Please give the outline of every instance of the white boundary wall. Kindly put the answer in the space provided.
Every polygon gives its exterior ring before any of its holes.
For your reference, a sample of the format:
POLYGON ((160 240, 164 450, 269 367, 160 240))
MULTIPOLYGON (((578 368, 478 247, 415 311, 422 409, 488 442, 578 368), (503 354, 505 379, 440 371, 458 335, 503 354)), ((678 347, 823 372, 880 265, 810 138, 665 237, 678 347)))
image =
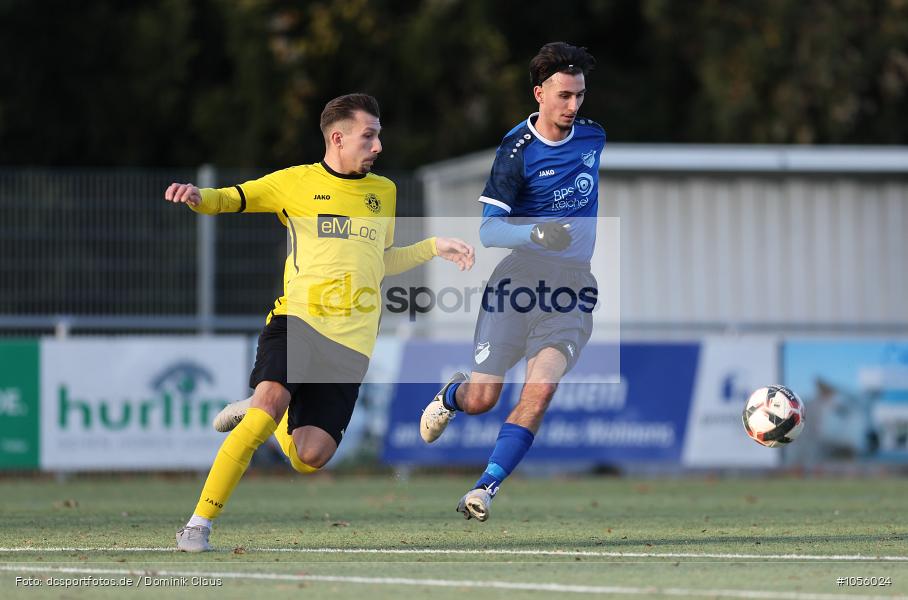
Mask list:
MULTIPOLYGON (((839 329, 893 332, 908 329, 908 147, 665 146, 609 143, 603 153, 600 188, 600 216, 615 216, 621 219, 621 308, 624 327, 703 326, 725 329, 750 328, 784 331, 795 326, 823 332, 839 329)), ((424 167, 419 173, 425 184, 429 231, 445 232, 444 217, 480 216, 481 208, 477 202, 495 155, 492 150, 424 167)), ((444 267, 434 260, 429 269, 430 282, 445 281, 444 267)))

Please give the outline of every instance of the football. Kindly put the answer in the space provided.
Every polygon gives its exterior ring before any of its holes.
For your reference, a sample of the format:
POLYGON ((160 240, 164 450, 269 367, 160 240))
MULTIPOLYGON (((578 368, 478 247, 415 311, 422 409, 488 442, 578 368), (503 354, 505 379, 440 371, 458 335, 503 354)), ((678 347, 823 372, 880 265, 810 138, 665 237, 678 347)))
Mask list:
POLYGON ((798 437, 804 426, 804 406, 801 400, 792 390, 780 385, 771 385, 754 391, 748 399, 742 415, 743 425, 748 436, 759 444, 768 447, 776 447, 791 443, 798 437))

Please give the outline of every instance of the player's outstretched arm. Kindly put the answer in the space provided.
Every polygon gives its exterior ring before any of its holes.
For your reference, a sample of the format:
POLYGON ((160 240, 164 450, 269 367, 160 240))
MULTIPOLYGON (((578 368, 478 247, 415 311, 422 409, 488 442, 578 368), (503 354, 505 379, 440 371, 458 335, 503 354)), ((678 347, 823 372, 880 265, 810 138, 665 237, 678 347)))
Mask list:
POLYGON ((474 265, 475 255, 474 248, 462 240, 455 238, 433 237, 409 246, 401 247, 391 247, 386 249, 384 255, 385 275, 396 275, 414 268, 430 260, 435 256, 439 256, 456 264, 461 271, 470 269, 474 265))
MULTIPOLYGON (((241 193, 240 186, 216 189, 208 188, 199 188, 191 183, 172 183, 164 192, 165 201, 187 204, 194 212, 211 215, 223 213, 250 212, 263 212, 271 210, 271 206, 261 199, 262 193, 248 199, 241 193)), ((244 184, 248 187, 255 182, 248 182, 244 184)), ((258 192, 258 188, 252 188, 258 192)))
POLYGON ((508 222, 506 218, 498 216, 484 216, 480 231, 480 239, 485 247, 522 248, 537 245, 547 249, 558 251, 564 250, 570 245, 572 238, 568 230, 570 224, 562 224, 552 221, 546 221, 532 225, 517 225, 508 222))
POLYGON ((191 183, 182 184, 180 183, 171 183, 164 192, 164 200, 175 203, 183 203, 187 204, 191 207, 197 207, 202 202, 202 198, 200 189, 191 183))

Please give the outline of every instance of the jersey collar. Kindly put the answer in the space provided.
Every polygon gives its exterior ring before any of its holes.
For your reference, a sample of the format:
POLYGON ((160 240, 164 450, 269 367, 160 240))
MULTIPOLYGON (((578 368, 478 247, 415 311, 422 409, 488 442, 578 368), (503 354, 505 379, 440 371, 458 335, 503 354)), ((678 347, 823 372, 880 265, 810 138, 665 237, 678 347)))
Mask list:
POLYGON ((361 179, 366 177, 366 174, 346 174, 340 173, 334 170, 323 160, 320 163, 320 164, 326 172, 333 176, 343 179, 361 179))
POLYGON ((574 126, 572 125, 571 131, 563 140, 555 142, 548 139, 541 135, 536 129, 533 122, 538 118, 540 112, 535 112, 530 115, 527 120, 527 125, 532 134, 538 139, 545 144, 552 147, 562 146, 571 140, 574 134, 574 126))

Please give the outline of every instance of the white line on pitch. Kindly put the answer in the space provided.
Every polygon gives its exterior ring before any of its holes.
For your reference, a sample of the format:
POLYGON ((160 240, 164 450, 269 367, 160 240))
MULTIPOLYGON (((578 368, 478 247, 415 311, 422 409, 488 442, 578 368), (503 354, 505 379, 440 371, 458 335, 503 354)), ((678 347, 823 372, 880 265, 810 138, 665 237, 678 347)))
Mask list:
MULTIPOLYGON (((436 555, 495 555, 518 556, 551 556, 605 558, 667 558, 749 560, 792 560, 815 561, 873 561, 908 562, 908 556, 829 555, 769 554, 691 553, 665 552, 626 552, 539 550, 481 549, 470 550, 419 548, 397 549, 365 548, 295 548, 289 547, 269 548, 243 547, 248 552, 319 554, 436 555)), ((177 549, 170 547, 25 547, 0 547, 0 553, 31 552, 124 552, 175 553, 177 549)))
MULTIPOLYGON (((671 588, 576 585, 549 583, 527 583, 489 580, 459 580, 317 575, 302 575, 271 573, 209 572, 155 570, 146 572, 122 569, 104 569, 57 567, 39 567, 0 565, 0 571, 27 573, 55 573, 79 575, 110 575, 163 578, 198 577, 207 579, 246 579, 299 582, 324 582, 381 585, 493 589, 588 594, 662 595, 666 596, 707 597, 713 598, 722 597, 768 600, 842 600, 845 596, 840 594, 804 593, 777 591, 671 588)), ((847 596, 852 600, 908 600, 908 596, 847 596)))

